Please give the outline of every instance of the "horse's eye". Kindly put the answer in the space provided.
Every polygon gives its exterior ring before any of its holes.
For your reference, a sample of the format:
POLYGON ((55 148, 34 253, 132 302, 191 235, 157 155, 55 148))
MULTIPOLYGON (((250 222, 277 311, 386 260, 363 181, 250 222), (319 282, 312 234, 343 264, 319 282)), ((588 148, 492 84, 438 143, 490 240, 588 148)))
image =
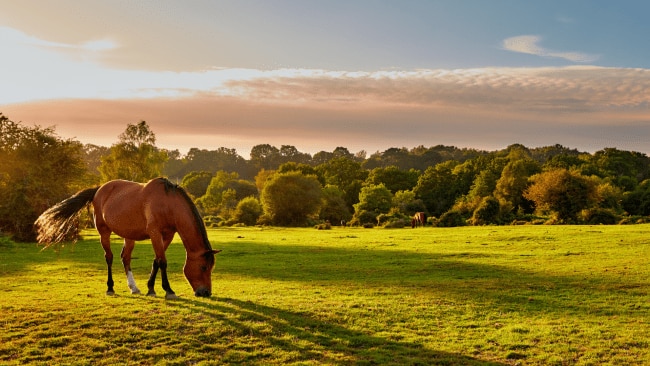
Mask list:
POLYGON ((201 266, 200 268, 202 272, 208 271, 207 270, 207 266, 201 266))

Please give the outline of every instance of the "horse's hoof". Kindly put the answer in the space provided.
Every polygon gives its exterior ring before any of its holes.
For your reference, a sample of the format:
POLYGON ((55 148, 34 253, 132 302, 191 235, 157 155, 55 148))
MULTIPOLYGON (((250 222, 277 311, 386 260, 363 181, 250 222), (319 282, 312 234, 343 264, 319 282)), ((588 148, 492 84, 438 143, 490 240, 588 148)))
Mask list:
POLYGON ((156 293, 152 291, 151 291, 147 293, 147 296, 152 297, 156 297, 156 293))
POLYGON ((168 293, 167 295, 166 293, 165 299, 170 300, 178 299, 178 296, 174 293, 168 293))
POLYGON ((142 292, 138 289, 134 289, 136 290, 131 290, 131 294, 136 295, 140 295, 141 293, 142 292))
POLYGON ((115 292, 113 291, 107 291, 106 294, 107 296, 111 296, 115 295, 115 292))

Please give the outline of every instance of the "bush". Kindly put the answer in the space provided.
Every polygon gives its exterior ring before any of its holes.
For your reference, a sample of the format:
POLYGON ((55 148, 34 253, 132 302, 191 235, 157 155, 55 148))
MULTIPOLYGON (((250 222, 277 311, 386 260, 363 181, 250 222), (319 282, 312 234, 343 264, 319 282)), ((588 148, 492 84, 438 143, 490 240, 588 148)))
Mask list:
POLYGON ((356 212, 349 224, 352 226, 363 226, 366 224, 370 224, 374 225, 377 221, 377 214, 373 212, 362 210, 363 211, 356 212))
POLYGON ((406 225, 407 227, 406 221, 407 220, 401 219, 392 219, 388 221, 382 226, 385 228, 404 228, 406 225))
POLYGON ((583 222, 587 224, 601 224, 610 225, 617 224, 620 220, 620 218, 612 209, 595 208, 589 209, 581 211, 581 217, 583 222))
POLYGON ((639 224, 649 223, 650 221, 650 217, 646 216, 633 215, 631 216, 627 216, 621 219, 619 223, 620 225, 639 224))
POLYGON ((450 227, 465 226, 466 222, 463 216, 460 211, 455 210, 451 210, 444 213, 440 218, 438 222, 438 227, 450 227))
POLYGON ((378 215, 376 219, 378 225, 380 226, 384 226, 389 223, 391 222, 400 221, 400 220, 405 222, 411 219, 407 217, 399 212, 390 212, 392 213, 378 215))
POLYGON ((315 228, 318 230, 331 230, 331 224, 328 222, 324 222, 326 223, 322 223, 315 225, 315 228))
POLYGON ((233 220, 237 223, 242 223, 248 226, 252 226, 256 224, 259 218, 263 212, 262 206, 259 201, 254 197, 250 196, 241 200, 237 205, 234 212, 233 216, 233 220))
POLYGON ((468 220, 470 224, 475 225, 481 225, 494 224, 499 223, 500 210, 500 206, 499 201, 495 198, 490 196, 483 198, 478 206, 474 211, 472 217, 468 220))
POLYGON ((203 219, 204 223, 206 227, 211 228, 218 227, 223 222, 223 218, 222 218, 218 216, 210 215, 208 216, 204 216, 203 219))

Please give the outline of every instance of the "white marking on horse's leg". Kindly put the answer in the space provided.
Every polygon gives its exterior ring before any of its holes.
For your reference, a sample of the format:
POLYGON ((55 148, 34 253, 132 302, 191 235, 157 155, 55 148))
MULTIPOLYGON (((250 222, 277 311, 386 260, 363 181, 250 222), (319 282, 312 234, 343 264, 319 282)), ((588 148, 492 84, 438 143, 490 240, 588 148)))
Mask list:
POLYGON ((135 282, 134 275, 133 277, 132 271, 128 271, 127 276, 127 280, 128 286, 131 290, 131 293, 134 294, 139 294, 141 293, 137 286, 135 282))

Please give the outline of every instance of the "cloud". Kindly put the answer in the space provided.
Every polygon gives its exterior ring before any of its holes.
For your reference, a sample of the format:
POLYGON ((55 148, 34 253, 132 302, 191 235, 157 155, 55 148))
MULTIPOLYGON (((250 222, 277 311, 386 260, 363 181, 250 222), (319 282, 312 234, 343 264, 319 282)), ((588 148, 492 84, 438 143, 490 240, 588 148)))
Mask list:
POLYGON ((176 75, 179 79, 196 78, 205 82, 203 90, 188 90, 165 97, 156 89, 148 97, 101 99, 93 98, 61 100, 5 105, 1 110, 10 118, 46 126, 56 125, 60 135, 109 146, 129 123, 146 120, 157 134, 159 146, 187 151, 191 147, 207 148, 230 147, 243 154, 256 144, 293 145, 305 152, 330 151, 337 146, 346 146, 352 151, 366 150, 372 152, 394 147, 443 144, 486 149, 499 149, 515 142, 530 146, 543 146, 557 143, 591 152, 608 146, 650 153, 645 142, 650 134, 650 70, 573 66, 560 68, 502 68, 360 72, 349 73, 320 70, 241 70, 229 79, 227 70, 214 70, 204 75, 176 75))
POLYGON ((586 66, 574 66, 561 68, 492 68, 448 70, 444 69, 405 71, 384 71, 361 73, 314 71, 310 73, 306 70, 293 76, 271 72, 245 80, 233 80, 224 82, 224 88, 241 98, 262 103, 297 104, 317 104, 326 105, 330 108, 353 108, 365 106, 396 105, 419 107, 454 106, 469 108, 498 108, 523 111, 561 111, 565 113, 576 113, 613 108, 647 108, 650 102, 650 70, 609 68, 586 66))
POLYGON ((505 39, 502 43, 503 49, 514 52, 534 55, 543 57, 560 58, 579 63, 588 63, 596 60, 601 56, 569 51, 568 52, 548 50, 538 45, 542 38, 535 35, 523 35, 505 39))
POLYGON ((48 49, 55 51, 67 51, 72 50, 76 51, 99 52, 113 50, 119 48, 119 45, 114 41, 109 38, 90 40, 82 43, 76 44, 56 42, 49 41, 28 35, 20 31, 7 27, 0 27, 0 40, 4 46, 10 45, 17 46, 38 47, 48 49))

